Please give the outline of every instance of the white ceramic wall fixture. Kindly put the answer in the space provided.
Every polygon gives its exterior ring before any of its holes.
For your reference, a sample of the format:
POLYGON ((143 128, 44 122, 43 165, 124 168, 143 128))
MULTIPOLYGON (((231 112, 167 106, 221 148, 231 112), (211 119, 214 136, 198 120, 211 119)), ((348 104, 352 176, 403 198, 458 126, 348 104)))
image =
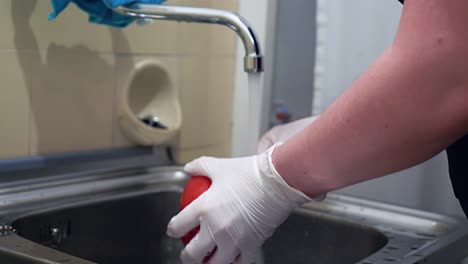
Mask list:
POLYGON ((125 84, 119 95, 119 107, 118 112, 120 125, 125 135, 131 140, 137 144, 144 145, 151 145, 172 144, 181 127, 182 121, 182 116, 178 93, 174 80, 162 63, 156 60, 145 60, 138 63, 129 74, 125 84), (157 117, 162 125, 166 126, 167 128, 152 127, 141 120, 148 116, 157 117))

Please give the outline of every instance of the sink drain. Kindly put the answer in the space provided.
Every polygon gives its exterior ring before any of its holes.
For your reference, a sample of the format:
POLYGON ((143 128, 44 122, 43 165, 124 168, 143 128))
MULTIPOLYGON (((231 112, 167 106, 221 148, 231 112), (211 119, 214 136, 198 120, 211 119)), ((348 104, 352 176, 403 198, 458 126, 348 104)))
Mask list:
POLYGON ((11 233, 15 233, 16 231, 12 226, 6 225, 0 225, 0 237, 2 237, 10 235, 11 233))

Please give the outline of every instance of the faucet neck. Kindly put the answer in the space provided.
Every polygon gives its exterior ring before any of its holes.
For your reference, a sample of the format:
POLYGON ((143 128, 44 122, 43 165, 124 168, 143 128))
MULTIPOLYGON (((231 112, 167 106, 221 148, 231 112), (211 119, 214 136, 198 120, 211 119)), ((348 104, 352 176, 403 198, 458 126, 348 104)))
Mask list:
POLYGON ((181 22, 192 22, 199 23, 218 24, 226 26, 235 31, 241 39, 245 49, 244 66, 245 72, 252 73, 263 72, 263 56, 260 49, 260 44, 254 30, 244 18, 238 14, 230 11, 206 8, 185 7, 173 6, 168 6, 149 4, 136 4, 131 7, 121 6, 111 8, 116 12, 123 15, 135 18, 166 20, 171 20, 181 22))

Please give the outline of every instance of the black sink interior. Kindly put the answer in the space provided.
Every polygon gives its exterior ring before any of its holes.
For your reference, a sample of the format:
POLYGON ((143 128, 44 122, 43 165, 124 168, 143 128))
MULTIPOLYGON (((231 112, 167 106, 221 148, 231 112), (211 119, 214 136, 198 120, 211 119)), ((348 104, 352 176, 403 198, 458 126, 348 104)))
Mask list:
MULTIPOLYGON (((33 215, 18 219, 13 224, 19 235, 32 241, 77 257, 98 263, 109 264, 137 263, 141 264, 170 263, 179 263, 179 254, 183 246, 180 241, 166 236, 166 227, 171 217, 177 213, 180 194, 176 192, 160 192, 123 199, 114 200, 33 215)), ((307 213, 298 212, 291 216, 264 245, 263 263, 308 263, 335 264, 354 263, 370 255, 384 246, 387 242, 386 236, 375 230, 345 221, 340 221, 307 213)))
POLYGON ((386 237, 376 230, 359 225, 327 218, 318 217, 305 213, 294 213, 287 220, 264 245, 263 249, 264 259, 264 263, 273 264, 287 263, 304 264, 313 264, 317 263, 334 264, 338 264, 355 263, 367 257, 380 249, 386 245, 388 241, 386 237))

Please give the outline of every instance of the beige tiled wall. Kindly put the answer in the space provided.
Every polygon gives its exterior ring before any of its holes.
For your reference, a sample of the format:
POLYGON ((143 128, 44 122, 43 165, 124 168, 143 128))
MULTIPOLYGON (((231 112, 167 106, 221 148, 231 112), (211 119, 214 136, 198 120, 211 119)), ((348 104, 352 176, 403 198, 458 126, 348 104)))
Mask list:
MULTIPOLYGON (((54 21, 48 21, 47 16, 51 9, 49 1, 33 0, 1 0, 0 5, 0 102, 0 158, 10 158, 46 154, 129 146, 133 145, 120 130, 116 115, 119 92, 128 74, 140 60, 154 60, 166 65, 175 87, 179 92, 183 115, 182 130, 175 142, 176 155, 179 161, 184 162, 201 155, 227 156, 230 149, 232 98, 236 36, 231 30, 219 26, 157 21, 150 25, 142 27, 132 25, 125 29, 116 29, 87 23, 87 15, 72 5, 54 21)), ((237 0, 169 0, 166 4, 209 7, 237 10, 237 0)))

